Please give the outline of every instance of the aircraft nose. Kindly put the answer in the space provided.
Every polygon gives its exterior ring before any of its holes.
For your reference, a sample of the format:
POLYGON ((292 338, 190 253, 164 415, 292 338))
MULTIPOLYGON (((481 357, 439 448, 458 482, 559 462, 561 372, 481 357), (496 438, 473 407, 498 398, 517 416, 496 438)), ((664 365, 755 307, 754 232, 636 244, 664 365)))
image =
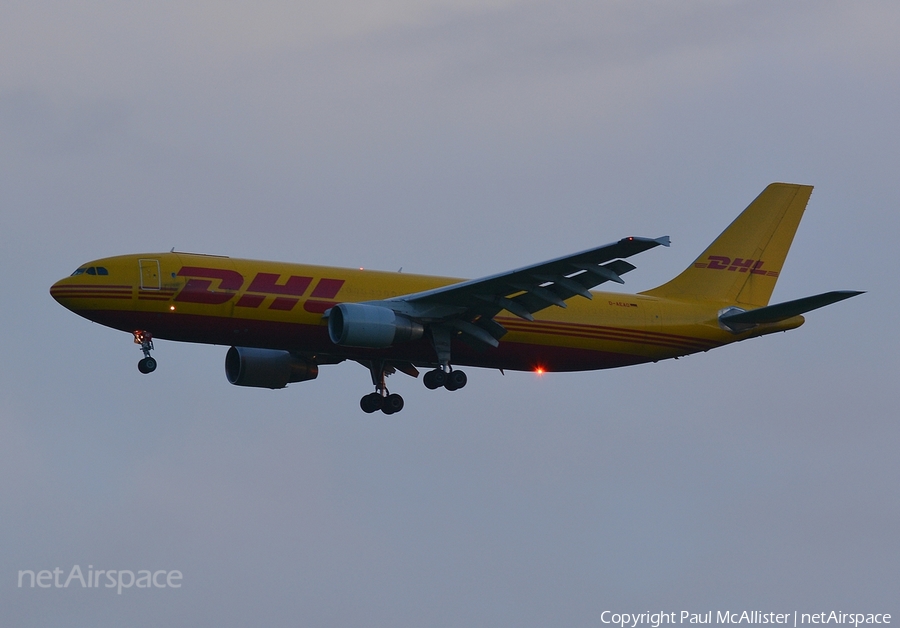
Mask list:
POLYGON ((59 303, 65 307, 67 307, 66 300, 66 295, 71 285, 70 277, 66 277, 56 282, 51 286, 49 291, 51 296, 59 303))

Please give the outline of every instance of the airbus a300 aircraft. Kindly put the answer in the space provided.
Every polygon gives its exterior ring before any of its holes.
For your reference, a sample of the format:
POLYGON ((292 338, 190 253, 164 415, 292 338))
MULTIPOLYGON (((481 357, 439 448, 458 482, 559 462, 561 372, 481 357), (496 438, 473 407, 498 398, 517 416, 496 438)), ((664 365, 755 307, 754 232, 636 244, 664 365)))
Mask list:
POLYGON ((369 369, 375 392, 363 396, 359 404, 365 412, 395 413, 404 407, 402 396, 388 391, 384 378, 397 371, 418 377, 418 367, 429 369, 422 377, 426 388, 456 390, 465 386, 468 378, 458 365, 539 372, 605 369, 677 357, 800 326, 805 312, 860 294, 856 291, 835 291, 773 305, 767 305, 813 187, 773 182, 683 273, 657 288, 636 294, 590 291, 604 282, 624 283, 620 276, 636 268, 624 259, 668 242, 669 238, 626 237, 617 242, 504 273, 467 281, 449 278, 236 259, 176 252, 117 256, 89 262, 52 286, 50 293, 63 306, 92 321, 133 334, 145 357, 137 365, 142 374, 157 369, 151 353, 154 338, 229 346, 224 365, 228 382, 237 385, 276 389, 317 377, 319 366, 353 360, 369 369))

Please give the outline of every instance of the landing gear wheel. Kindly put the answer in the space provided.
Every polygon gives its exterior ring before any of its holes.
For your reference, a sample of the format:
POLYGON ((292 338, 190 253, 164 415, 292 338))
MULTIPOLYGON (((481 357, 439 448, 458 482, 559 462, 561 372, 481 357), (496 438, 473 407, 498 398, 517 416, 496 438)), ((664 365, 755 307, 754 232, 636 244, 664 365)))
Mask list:
POLYGON ((382 360, 372 360, 365 364, 370 370, 372 382, 375 387, 376 392, 363 396, 360 402, 361 409, 368 414, 380 410, 387 416, 403 410, 404 404, 403 398, 397 394, 390 394, 385 384, 385 377, 396 370, 392 365, 382 360))
POLYGON ((382 411, 384 414, 389 415, 398 412, 403 409, 404 405, 403 398, 398 394, 391 394, 383 399, 382 411))
POLYGON ((462 388, 467 384, 467 376, 463 371, 455 370, 446 374, 446 380, 444 385, 447 390, 452 391, 462 388))
MULTIPOLYGON (((370 414, 375 412, 383 407, 384 403, 384 399, 380 393, 374 392, 361 397, 360 406, 363 411, 370 414)), ((401 401, 401 408, 402 406, 402 399, 401 401)))
POLYGON ((133 332, 135 344, 139 344, 144 356, 144 358, 138 362, 138 370, 143 374, 147 374, 152 372, 157 368, 157 363, 155 359, 151 357, 150 352, 153 348, 152 335, 149 331, 137 330, 133 332))
POLYGON ((433 390, 444 386, 446 381, 446 373, 440 369, 435 369, 428 372, 423 376, 423 383, 428 389, 433 390))

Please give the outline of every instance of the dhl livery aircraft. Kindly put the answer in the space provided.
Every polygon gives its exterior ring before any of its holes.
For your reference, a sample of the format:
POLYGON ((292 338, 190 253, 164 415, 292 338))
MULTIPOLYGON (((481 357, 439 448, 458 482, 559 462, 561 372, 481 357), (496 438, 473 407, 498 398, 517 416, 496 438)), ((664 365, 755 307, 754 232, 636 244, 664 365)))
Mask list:
POLYGON ((417 378, 420 368, 430 369, 422 376, 426 388, 456 390, 466 385, 467 377, 458 365, 539 372, 605 369, 673 358, 800 326, 805 312, 860 294, 855 291, 837 291, 772 305, 768 303, 813 187, 773 182, 683 273, 655 289, 633 294, 590 291, 604 282, 624 283, 620 276, 636 268, 624 258, 670 242, 668 238, 627 237, 617 242, 504 273, 471 280, 237 259, 177 252, 118 256, 91 261, 52 286, 50 293, 63 306, 92 321, 133 334, 145 357, 137 365, 142 374, 154 371, 153 338, 229 346, 225 360, 226 377, 231 384, 275 389, 317 377, 319 366, 353 360, 368 368, 376 391, 361 397, 362 410, 390 414, 403 409, 403 398, 385 387, 385 377, 398 371, 417 378))

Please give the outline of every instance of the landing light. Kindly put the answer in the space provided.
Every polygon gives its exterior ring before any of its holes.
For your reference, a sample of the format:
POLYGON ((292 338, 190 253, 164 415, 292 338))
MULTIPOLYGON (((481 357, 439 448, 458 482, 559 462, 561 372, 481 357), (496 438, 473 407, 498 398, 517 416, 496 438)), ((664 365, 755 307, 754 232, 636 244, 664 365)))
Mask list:
POLYGON ((174 305, 172 305, 169 307, 170 311, 175 311, 175 309, 176 309, 174 305))

